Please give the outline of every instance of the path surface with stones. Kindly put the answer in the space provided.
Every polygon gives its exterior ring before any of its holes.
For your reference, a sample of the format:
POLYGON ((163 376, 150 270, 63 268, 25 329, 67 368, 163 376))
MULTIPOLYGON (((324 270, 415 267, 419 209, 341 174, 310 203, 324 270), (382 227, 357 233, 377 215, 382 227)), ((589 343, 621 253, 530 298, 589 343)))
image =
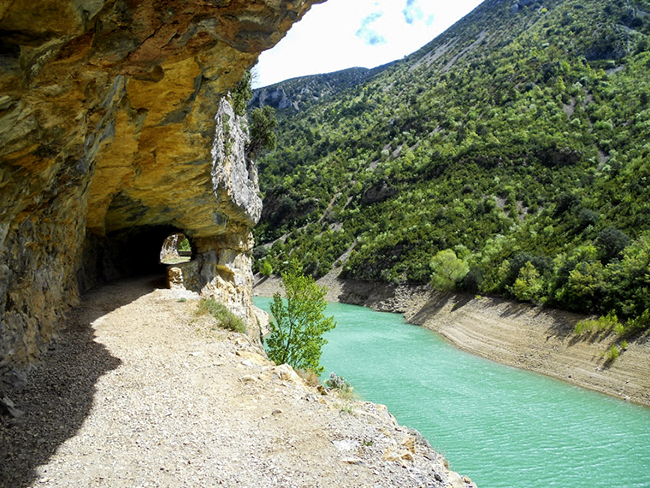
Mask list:
POLYGON ((13 488, 26 486, 185 487, 233 486, 244 487, 370 487, 393 486, 468 487, 476 485, 446 468, 446 460, 431 450, 418 433, 398 425, 383 406, 346 400, 335 395, 323 395, 307 385, 288 367, 271 365, 244 336, 219 329, 211 317, 196 315, 198 297, 188 292, 157 288, 155 280, 142 278, 103 286, 85 295, 80 306, 70 313, 67 329, 53 342, 43 361, 32 370, 25 381, 5 393, 24 415, 0 417, 0 485, 13 488))

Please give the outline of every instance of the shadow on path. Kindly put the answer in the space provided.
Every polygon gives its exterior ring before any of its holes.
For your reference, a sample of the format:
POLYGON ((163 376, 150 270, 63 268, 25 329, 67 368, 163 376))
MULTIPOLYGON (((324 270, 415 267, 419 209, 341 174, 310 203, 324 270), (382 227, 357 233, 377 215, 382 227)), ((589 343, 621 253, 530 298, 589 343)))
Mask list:
POLYGON ((111 355, 104 345, 95 342, 95 334, 91 324, 97 319, 161 286, 157 276, 104 285, 90 291, 82 297, 81 304, 68 314, 66 327, 51 344, 39 363, 29 372, 26 385, 4 392, 24 414, 16 419, 0 416, 0 487, 15 488, 29 486, 48 474, 38 472, 38 466, 45 464, 63 443, 75 436, 92 409, 95 386, 101 376, 121 365, 121 360, 111 355))

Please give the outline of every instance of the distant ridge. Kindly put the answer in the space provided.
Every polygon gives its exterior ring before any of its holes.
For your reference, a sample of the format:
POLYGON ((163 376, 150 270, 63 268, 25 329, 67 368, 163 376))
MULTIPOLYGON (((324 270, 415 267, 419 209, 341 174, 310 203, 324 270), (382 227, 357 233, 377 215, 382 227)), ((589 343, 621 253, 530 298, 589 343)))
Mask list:
POLYGON ((335 72, 297 77, 253 90, 253 98, 249 101, 249 108, 256 108, 266 106, 270 106, 277 110, 284 110, 291 109, 299 111, 314 103, 321 102, 347 89, 352 88, 366 81, 396 63, 392 62, 372 69, 360 67, 355 67, 335 72))

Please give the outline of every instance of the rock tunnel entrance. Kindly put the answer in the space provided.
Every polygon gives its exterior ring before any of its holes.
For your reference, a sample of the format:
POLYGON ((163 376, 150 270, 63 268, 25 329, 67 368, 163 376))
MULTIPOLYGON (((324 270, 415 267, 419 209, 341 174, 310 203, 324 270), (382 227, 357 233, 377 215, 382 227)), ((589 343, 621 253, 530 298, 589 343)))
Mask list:
POLYGON ((182 233, 173 233, 164 240, 160 252, 160 260, 161 264, 173 265, 190 261, 192 254, 192 249, 188 238, 182 233))
POLYGON ((92 235, 87 238, 84 261, 79 278, 79 289, 85 291, 103 282, 141 276, 156 278, 157 286, 188 290, 217 299, 248 324, 250 337, 258 340, 256 321, 252 307, 252 282, 251 259, 253 243, 251 234, 247 227, 242 227, 242 233, 231 233, 212 236, 191 236, 176 227, 168 225, 153 226, 138 226, 113 232, 103 237, 92 235), (171 245, 178 251, 179 261, 171 262, 167 259, 161 259, 164 247, 171 245))
POLYGON ((144 226, 126 230, 111 237, 118 249, 118 263, 122 275, 127 276, 154 274, 164 275, 168 264, 161 262, 160 258, 162 246, 167 238, 181 233, 178 229, 167 226, 144 226))
POLYGON ((177 228, 170 226, 140 226, 115 232, 102 237, 92 235, 87 238, 84 255, 83 266, 78 275, 79 288, 82 293, 103 282, 124 278, 148 275, 158 275, 162 278, 166 277, 168 267, 173 264, 191 261, 195 248, 185 234, 177 228))

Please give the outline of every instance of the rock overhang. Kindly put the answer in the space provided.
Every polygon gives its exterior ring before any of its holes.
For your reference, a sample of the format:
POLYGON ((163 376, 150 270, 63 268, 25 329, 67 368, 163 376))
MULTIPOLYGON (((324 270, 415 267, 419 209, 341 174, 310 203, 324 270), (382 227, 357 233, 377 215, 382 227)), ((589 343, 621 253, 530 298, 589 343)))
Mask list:
MULTIPOLYGON (((176 230, 190 237, 202 253, 216 250, 217 260, 195 264, 204 277, 222 270, 245 269, 250 230, 259 217, 255 169, 237 154, 214 154, 217 136, 237 138, 235 153, 246 143, 241 133, 225 133, 219 114, 229 110, 220 100, 255 62, 260 51, 273 47, 316 0, 139 0, 32 0, 0 4, 0 196, 0 267, 3 276, 0 292, 0 369, 10 363, 24 363, 34 359, 55 330, 65 311, 76 302, 78 294, 108 273, 108 259, 131 246, 135 235, 146 241, 141 249, 162 245, 163 233, 176 230)), ((238 299, 240 308, 245 308, 245 299, 238 299)))

